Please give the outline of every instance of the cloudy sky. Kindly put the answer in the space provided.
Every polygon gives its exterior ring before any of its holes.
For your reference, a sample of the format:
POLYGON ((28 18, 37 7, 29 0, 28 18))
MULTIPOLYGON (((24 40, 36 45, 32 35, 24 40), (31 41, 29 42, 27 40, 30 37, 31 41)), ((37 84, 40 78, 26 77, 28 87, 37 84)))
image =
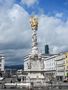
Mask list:
POLYGON ((0 53, 3 53, 5 57, 7 66, 8 64, 22 64, 23 62, 24 56, 28 54, 31 50, 31 29, 29 21, 30 16, 35 15, 38 17, 39 22, 38 33, 37 31, 38 37, 38 41, 39 45, 38 46, 41 52, 44 53, 44 45, 47 44, 48 44, 50 49, 50 53, 57 53, 61 52, 68 51, 68 0, 0 0, 0 53))

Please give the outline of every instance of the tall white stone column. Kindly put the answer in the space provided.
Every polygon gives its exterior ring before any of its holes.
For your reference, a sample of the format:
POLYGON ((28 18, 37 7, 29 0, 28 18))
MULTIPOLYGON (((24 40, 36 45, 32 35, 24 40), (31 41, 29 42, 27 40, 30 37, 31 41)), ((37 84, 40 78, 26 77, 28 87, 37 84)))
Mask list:
POLYGON ((25 71, 29 72, 28 73, 27 78, 28 76, 28 79, 32 82, 37 82, 39 79, 41 83, 44 79, 43 70, 43 63, 42 56, 38 49, 37 35, 38 25, 38 19, 35 17, 31 17, 30 21, 32 32, 32 50, 30 54, 29 53, 28 58, 25 59, 27 59, 26 62, 27 60, 26 65, 27 67, 25 71))
POLYGON ((37 35, 38 25, 38 21, 36 17, 31 17, 30 24, 31 24, 32 34, 32 54, 38 54, 38 47, 37 44, 38 46, 37 39, 37 35))

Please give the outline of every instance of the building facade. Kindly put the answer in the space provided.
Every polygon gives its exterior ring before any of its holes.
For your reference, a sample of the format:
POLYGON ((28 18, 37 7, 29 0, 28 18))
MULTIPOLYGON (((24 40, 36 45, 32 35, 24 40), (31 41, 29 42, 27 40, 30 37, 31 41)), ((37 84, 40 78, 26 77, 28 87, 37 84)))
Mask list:
POLYGON ((64 76, 65 70, 64 66, 65 67, 64 65, 65 61, 64 63, 65 57, 64 53, 62 53, 58 54, 59 55, 55 58, 56 64, 56 74, 57 80, 63 80, 65 75, 64 76))
POLYGON ((65 67, 65 77, 68 78, 68 52, 66 52, 65 55, 65 65, 64 63, 65 67))
POLYGON ((48 58, 44 59, 44 70, 47 71, 51 71, 56 70, 56 63, 54 58, 55 58, 54 54, 53 56, 49 56, 48 58))
POLYGON ((0 56, 0 71, 3 72, 4 70, 5 63, 4 56, 0 56))
MULTIPOLYGON (((56 63, 55 59, 57 56, 57 54, 54 54, 50 55, 49 53, 48 57, 44 57, 44 74, 46 78, 46 80, 50 80, 51 79, 56 78, 56 63)), ((46 56, 46 55, 45 54, 45 56, 46 56)))
MULTIPOLYGON (((65 73, 66 75, 68 71, 67 66, 68 68, 68 62, 67 64, 68 59, 67 56, 64 56, 68 54, 63 53, 59 53, 61 54, 54 54, 50 55, 46 58, 44 58, 44 71, 47 76, 49 75, 50 77, 52 75, 54 77, 58 80, 63 80, 65 77, 65 73)), ((45 56, 46 56, 46 55, 45 54, 45 56)))
MULTIPOLYGON (((55 77, 57 80, 64 80, 65 79, 65 77, 68 77, 68 52, 65 53, 60 53, 60 54, 52 54, 51 56, 49 53, 47 56, 46 54, 42 54, 42 62, 43 64, 42 64, 43 66, 42 66, 43 68, 42 69, 44 71, 45 79, 46 77, 49 78, 51 76, 55 77), (43 62, 44 62, 44 63, 43 62)), ((30 63, 28 62, 29 61, 28 58, 27 59, 25 58, 25 63, 24 64, 25 64, 24 70, 28 70, 27 68, 31 68, 29 67, 30 65, 29 65, 30 63), (27 67, 28 66, 28 67, 27 67)), ((34 68, 36 70, 37 69, 38 70, 38 68, 34 68)), ((38 65, 39 63, 37 64, 38 65)), ((36 64, 33 64, 36 65, 36 64)), ((35 67, 35 66, 34 66, 35 67)), ((38 67, 39 67, 39 66, 38 67)), ((33 69, 32 69, 33 70, 33 69)))

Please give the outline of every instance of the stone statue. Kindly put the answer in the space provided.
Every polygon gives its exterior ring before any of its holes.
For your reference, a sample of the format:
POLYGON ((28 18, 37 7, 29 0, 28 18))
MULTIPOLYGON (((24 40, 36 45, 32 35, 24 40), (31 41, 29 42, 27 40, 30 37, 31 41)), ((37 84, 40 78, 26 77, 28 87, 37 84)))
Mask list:
POLYGON ((38 19, 36 17, 32 16, 30 20, 30 22, 32 30, 37 30, 38 28, 38 19))

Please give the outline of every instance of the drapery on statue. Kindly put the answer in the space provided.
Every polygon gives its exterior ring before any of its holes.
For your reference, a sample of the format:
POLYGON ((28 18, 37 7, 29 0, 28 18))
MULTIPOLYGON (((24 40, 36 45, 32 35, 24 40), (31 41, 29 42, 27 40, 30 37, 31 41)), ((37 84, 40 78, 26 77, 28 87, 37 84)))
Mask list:
POLYGON ((30 22, 32 30, 37 30, 38 28, 38 18, 34 17, 33 15, 30 19, 30 22))

